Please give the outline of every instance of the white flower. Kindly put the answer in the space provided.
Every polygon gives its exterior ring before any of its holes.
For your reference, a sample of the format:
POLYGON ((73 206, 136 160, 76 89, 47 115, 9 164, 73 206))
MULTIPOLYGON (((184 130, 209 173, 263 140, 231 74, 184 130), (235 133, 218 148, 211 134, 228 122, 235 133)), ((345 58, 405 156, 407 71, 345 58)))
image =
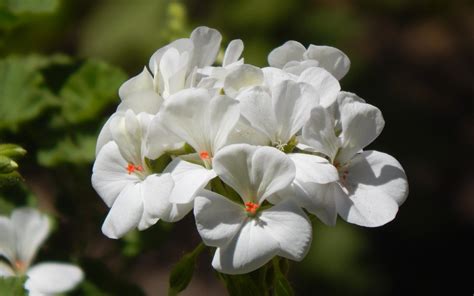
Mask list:
MULTIPOLYGON (((175 183, 172 176, 169 172, 157 173, 153 172, 146 160, 148 153, 147 145, 148 129, 153 116, 145 113, 135 114, 132 110, 118 114, 111 121, 109 126, 112 139, 100 149, 93 167, 92 184, 94 188, 111 209, 102 227, 103 233, 111 238, 118 238, 137 226, 141 230, 145 229, 156 223, 160 218, 168 221, 175 221, 180 219, 192 209, 192 204, 175 205, 169 202, 169 197, 175 183)), ((168 139, 162 139, 162 144, 155 142, 155 150, 162 145, 166 147, 168 139)))
POLYGON ((50 230, 48 219, 45 215, 40 214, 37 210, 29 208, 21 208, 13 211, 11 218, 0 216, 0 256, 3 256, 8 262, 0 261, 0 277, 19 276, 26 274, 27 278, 25 286, 30 295, 53 295, 66 292, 73 289, 77 284, 81 282, 84 276, 82 271, 79 267, 70 264, 51 262, 42 263, 31 266, 38 249, 48 235, 50 230))
POLYGON ((179 39, 156 51, 152 56, 149 63, 149 67, 154 77, 154 83, 155 91, 165 99, 180 90, 194 86, 199 82, 197 69, 212 65, 216 58, 219 50, 222 37, 217 30, 206 27, 197 27, 191 34, 190 38, 179 39))
POLYGON ((354 94, 341 92, 336 105, 332 107, 334 116, 322 107, 316 107, 311 113, 311 117, 304 127, 300 140, 304 145, 299 146, 307 151, 320 153, 326 156, 339 173, 339 181, 334 183, 322 182, 314 176, 307 177, 309 169, 302 160, 294 162, 297 166, 295 183, 299 193, 299 197, 306 201, 302 203, 309 211, 315 214, 327 224, 335 224, 337 213, 348 222, 364 226, 373 227, 382 225, 392 220, 408 194, 408 187, 405 173, 399 162, 389 155, 375 151, 361 151, 364 147, 371 143, 380 133, 385 123, 379 109, 365 102, 354 94))
POLYGON ((225 52, 222 64, 222 66, 207 66, 201 69, 197 68, 197 73, 203 75, 203 77, 199 82, 198 87, 203 88, 215 88, 220 89, 224 87, 224 81, 228 74, 243 64, 243 58, 239 59, 243 51, 244 47, 243 40, 237 39, 231 41, 228 46, 225 52))
POLYGON ((269 65, 273 67, 280 68, 290 73, 297 74, 297 75, 301 73, 306 69, 312 67, 320 67, 325 69, 334 76, 338 80, 342 79, 347 73, 350 67, 350 60, 343 52, 336 48, 328 46, 322 46, 310 45, 307 50, 301 43, 295 41, 288 41, 280 47, 274 49, 269 55, 268 58, 269 65))
POLYGON ((272 88, 268 89, 261 87, 253 87, 241 93, 237 98, 240 102, 241 115, 248 121, 250 125, 262 133, 266 138, 268 143, 283 150, 290 141, 308 120, 311 109, 318 105, 319 99, 313 87, 308 84, 300 82, 295 82, 291 80, 284 80, 272 88))
POLYGON ((219 194, 208 191, 204 191, 196 198, 194 210, 197 228, 205 244, 209 246, 217 247, 212 264, 214 268, 221 272, 231 274, 240 274, 249 272, 259 268, 277 255, 294 260, 301 260, 306 254, 310 245, 312 234, 311 226, 304 212, 289 199, 272 206, 264 204, 265 200, 290 185, 295 175, 294 165, 286 155, 274 148, 253 146, 245 144, 236 144, 224 148, 218 152, 214 159, 214 168, 220 178, 240 195, 242 202, 237 203, 219 194))

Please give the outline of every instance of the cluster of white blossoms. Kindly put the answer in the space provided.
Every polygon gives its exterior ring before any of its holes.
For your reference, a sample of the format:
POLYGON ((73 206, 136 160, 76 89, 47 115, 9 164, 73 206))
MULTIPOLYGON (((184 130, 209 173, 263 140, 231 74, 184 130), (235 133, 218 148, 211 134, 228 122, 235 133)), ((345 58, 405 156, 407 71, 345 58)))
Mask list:
POLYGON ((0 277, 26 276, 25 288, 31 296, 39 296, 54 295, 66 292, 74 288, 84 277, 81 269, 74 265, 56 262, 47 262, 41 263, 31 266, 34 258, 39 248, 47 237, 50 231, 50 225, 47 217, 36 210, 32 208, 21 208, 13 211, 11 217, 0 216, 0 257, 4 257, 5 261, 0 260, 0 277))
POLYGON ((369 227, 380 226, 392 220, 407 196, 408 187, 403 167, 392 157, 384 153, 362 150, 382 132, 384 121, 380 110, 352 93, 341 91, 339 80, 349 71, 350 61, 344 53, 333 47, 311 45, 307 48, 295 41, 290 41, 275 49, 268 56, 269 67, 261 68, 245 63, 241 56, 244 47, 241 40, 232 40, 225 51, 222 66, 214 66, 222 38, 217 30, 198 26, 189 37, 177 40, 155 52, 142 72, 124 83, 119 90, 121 103, 102 129, 97 144, 97 154, 92 177, 92 185, 110 209, 102 227, 103 233, 111 238, 120 238, 132 229, 144 230, 161 219, 168 222, 178 221, 193 210, 198 231, 206 245, 217 248, 211 265, 218 271, 229 274, 246 273, 257 269, 277 255, 299 261, 307 254, 312 238, 312 227, 306 213, 314 215, 327 225, 334 225, 338 215, 348 222, 369 227))

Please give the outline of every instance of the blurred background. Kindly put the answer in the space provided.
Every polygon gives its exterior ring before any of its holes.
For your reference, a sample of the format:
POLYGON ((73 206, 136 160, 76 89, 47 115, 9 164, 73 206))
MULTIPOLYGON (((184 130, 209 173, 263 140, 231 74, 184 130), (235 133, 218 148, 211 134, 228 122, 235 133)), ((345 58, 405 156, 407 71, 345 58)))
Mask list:
MULTIPOLYGON (((291 265, 290 279, 297 295, 472 295, 474 291, 473 263, 474 239, 474 125, 473 106, 474 84, 474 7, 473 1, 413 0, 258 0, 219 1, 215 0, 157 1, 143 0, 63 1, 57 0, 2 0, 0 4, 0 143, 10 142, 20 144, 29 152, 19 163, 24 182, 2 187, 0 191, 0 214, 9 214, 13 208, 25 205, 35 206, 54 217, 55 229, 39 254, 38 259, 73 261, 82 266, 88 278, 73 295, 166 295, 169 270, 183 254, 193 249, 200 242, 192 215, 175 224, 160 223, 145 232, 134 232, 119 241, 107 239, 99 230, 108 209, 91 187, 90 180, 96 137, 102 125, 118 104, 117 89, 124 80, 139 73, 155 50, 176 38, 185 37, 199 24, 214 27, 222 33, 224 47, 231 39, 240 38, 245 42, 244 58, 246 63, 264 66, 270 50, 293 38, 304 44, 330 45, 339 48, 348 55, 352 63, 350 73, 341 81, 342 89, 355 93, 382 110, 386 123, 383 133, 369 148, 385 152, 397 158, 404 167, 409 178, 410 192, 396 219, 387 225, 373 229, 359 227, 340 220, 335 228, 316 223, 311 251, 303 262, 291 265)), ((225 290, 210 266, 211 254, 203 253, 200 258, 195 277, 183 295, 225 295, 225 290)))

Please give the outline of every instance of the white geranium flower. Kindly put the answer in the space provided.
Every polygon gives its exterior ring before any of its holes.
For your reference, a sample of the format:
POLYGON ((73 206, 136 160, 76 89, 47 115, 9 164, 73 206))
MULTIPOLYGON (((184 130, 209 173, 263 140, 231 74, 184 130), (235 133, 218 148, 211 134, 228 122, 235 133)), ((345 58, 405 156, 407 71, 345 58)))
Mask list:
POLYGON ((301 129, 308 119, 310 114, 311 109, 318 105, 319 99, 313 87, 306 83, 289 80, 283 80, 270 89, 262 87, 253 87, 241 93, 237 98, 240 102, 241 115, 248 121, 251 126, 261 132, 266 138, 268 143, 283 150, 288 143, 301 129))
MULTIPOLYGON (((228 137, 239 119, 239 112, 238 101, 222 95, 213 96, 211 92, 205 89, 189 89, 178 92, 166 101, 160 113, 160 121, 151 125, 152 132, 162 125, 184 142, 190 145, 196 152, 195 159, 200 165, 193 164, 180 157, 175 158, 169 167, 173 174, 179 175, 179 180, 188 185, 178 186, 171 196, 170 201, 178 203, 187 203, 192 201, 197 191, 205 187, 209 181, 216 176, 212 169, 212 160, 216 152, 227 144, 228 137)), ((188 155, 186 159, 190 159, 193 155, 188 155)))
POLYGON ((341 92, 338 98, 338 103, 333 108, 334 117, 325 109, 321 107, 314 108, 309 120, 303 128, 300 148, 325 155, 337 170, 339 175, 339 180, 334 183, 322 182, 313 176, 307 177, 310 169, 304 161, 295 161, 297 166, 295 184, 303 200, 303 205, 327 224, 335 224, 337 213, 348 222, 364 226, 373 227, 379 226, 391 221, 406 198, 408 193, 408 186, 405 173, 398 161, 389 155, 375 151, 361 151, 364 147, 371 143, 382 131, 384 123, 380 110, 364 101, 351 93, 341 92))
POLYGON ((47 217, 36 210, 31 208, 21 208, 13 211, 11 217, 0 216, 0 256, 3 256, 8 262, 0 261, 0 277, 19 276, 26 275, 25 289, 28 290, 30 295, 53 295, 66 292, 73 289, 82 281, 84 276, 82 270, 78 267, 71 264, 52 262, 47 262, 41 263, 31 266, 34 258, 39 248, 49 234, 50 226, 47 217))
POLYGON ((203 88, 213 88, 222 89, 224 86, 224 81, 228 74, 243 64, 243 58, 240 58, 244 48, 244 45, 241 39, 237 39, 231 41, 226 49, 223 60, 222 66, 207 66, 201 69, 197 69, 197 73, 203 75, 204 78, 202 78, 197 86, 203 88))
POLYGON ((194 86, 199 82, 197 69, 206 67, 212 65, 215 61, 219 50, 222 37, 217 30, 206 27, 197 27, 191 34, 190 38, 179 39, 156 51, 152 56, 149 63, 150 69, 154 77, 154 85, 155 91, 165 99, 180 90, 194 86))
POLYGON ((245 144, 237 144, 228 146, 219 151, 214 159, 214 168, 220 178, 240 195, 242 202, 238 204, 219 194, 208 191, 204 191, 196 198, 194 210, 197 228, 205 244, 209 246, 217 247, 212 264, 214 268, 221 272, 229 274, 240 274, 250 272, 259 268, 277 255, 294 260, 301 260, 306 254, 310 245, 312 234, 311 225, 303 211, 289 199, 270 207, 263 204, 266 199, 289 186, 295 177, 295 168, 291 160, 283 153, 274 148, 253 146, 245 144))
MULTIPOLYGON (((92 183, 94 188, 104 201, 111 209, 102 227, 103 233, 111 238, 118 238, 137 226, 139 230, 143 230, 154 224, 160 219, 168 221, 175 221, 180 219, 192 209, 192 204, 175 205, 169 202, 169 198, 175 183, 172 174, 166 171, 159 173, 153 172, 145 159, 148 155, 147 141, 149 125, 154 116, 144 113, 136 115, 131 109, 114 117, 109 126, 111 136, 113 140, 104 145, 98 154, 93 168, 92 183)), ((161 143, 155 142, 155 150, 162 146, 166 147, 168 139, 163 137, 161 143)))
POLYGON ((320 67, 325 69, 334 76, 338 80, 342 79, 347 73, 350 67, 350 60, 343 52, 336 48, 328 46, 324 46, 310 45, 307 50, 301 43, 295 41, 288 41, 281 46, 274 49, 268 56, 268 62, 270 66, 282 69, 290 73, 297 74, 297 75, 301 73, 306 69, 312 67, 320 67))

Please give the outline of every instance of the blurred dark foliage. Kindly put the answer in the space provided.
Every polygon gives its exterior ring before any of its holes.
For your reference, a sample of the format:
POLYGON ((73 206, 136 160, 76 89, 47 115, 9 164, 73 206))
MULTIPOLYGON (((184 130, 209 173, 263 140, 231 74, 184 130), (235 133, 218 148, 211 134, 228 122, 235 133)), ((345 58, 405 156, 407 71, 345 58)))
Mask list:
MULTIPOLYGON (((237 37, 245 42, 244 56, 247 63, 263 66, 270 50, 291 39, 307 44, 331 45, 342 49, 352 60, 351 72, 341 81, 343 89, 357 94, 382 110, 386 123, 383 133, 369 148, 394 155, 405 168, 409 180, 410 194, 395 220, 382 228, 371 229, 350 225, 341 220, 336 227, 327 227, 315 221, 313 246, 305 261, 290 266, 291 280, 297 295, 469 295, 474 292, 474 283, 472 279, 474 214, 474 122, 473 111, 474 77, 474 7, 473 1, 411 0, 300 0, 221 1, 215 0, 161 1, 91 0, 87 1, 47 1, 59 6, 50 10, 9 12, 0 14, 0 56, 25 82, 34 85, 34 93, 22 93, 17 101, 0 102, 0 142, 17 143, 29 152, 20 162, 20 172, 27 183, 3 188, 0 192, 0 211, 5 215, 15 206, 34 205, 54 217, 57 226, 37 259, 74 261, 84 268, 87 279, 73 295, 165 295, 170 269, 184 253, 192 250, 200 241, 191 215, 175 225, 160 223, 145 232, 135 232, 118 241, 107 239, 99 230, 108 209, 91 187, 90 178, 96 135, 118 103, 117 90, 121 82, 140 71, 154 51, 173 39, 186 36, 197 25, 207 25, 217 29, 224 35, 224 44, 237 37)), ((183 295, 222 295, 225 291, 210 267, 211 254, 204 252, 199 258, 195 277, 183 295)))

